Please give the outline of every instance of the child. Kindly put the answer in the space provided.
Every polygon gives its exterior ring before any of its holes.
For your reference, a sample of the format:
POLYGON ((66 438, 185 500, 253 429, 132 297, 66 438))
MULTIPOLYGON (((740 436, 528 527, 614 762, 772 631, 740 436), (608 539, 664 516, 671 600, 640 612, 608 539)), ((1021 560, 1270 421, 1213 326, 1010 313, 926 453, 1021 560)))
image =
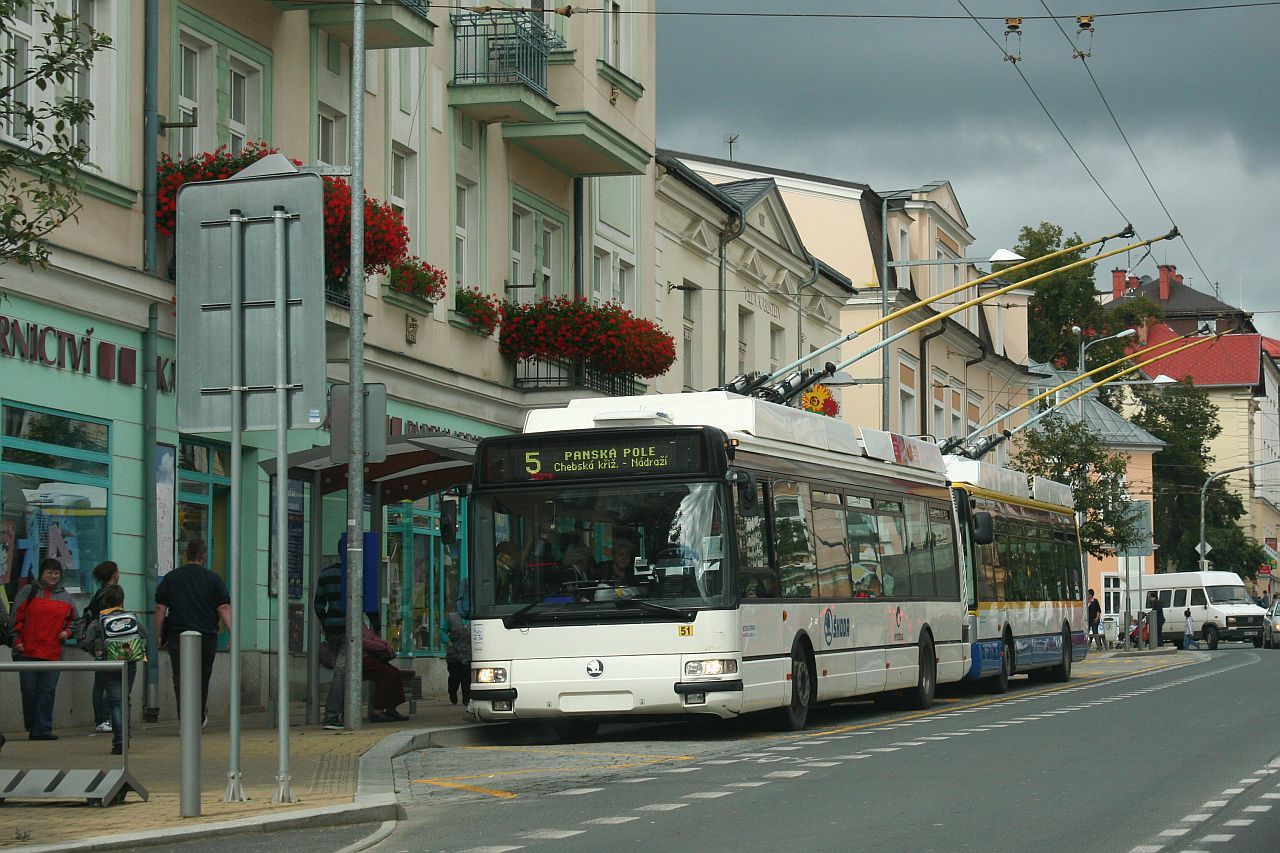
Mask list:
POLYGON ((1195 638, 1194 623, 1190 609, 1189 608, 1184 611, 1185 623, 1183 645, 1183 649, 1187 650, 1193 647, 1197 650, 1201 647, 1195 638))
POLYGON ((127 712, 127 699, 136 676, 137 662, 145 660, 146 640, 145 630, 136 615, 124 610, 124 591, 119 585, 109 585, 103 589, 101 616, 89 625, 85 640, 86 649, 99 660, 116 661, 127 661, 128 693, 123 691, 120 677, 114 673, 107 681, 107 699, 113 734, 111 755, 121 754, 123 744, 121 714, 127 712))

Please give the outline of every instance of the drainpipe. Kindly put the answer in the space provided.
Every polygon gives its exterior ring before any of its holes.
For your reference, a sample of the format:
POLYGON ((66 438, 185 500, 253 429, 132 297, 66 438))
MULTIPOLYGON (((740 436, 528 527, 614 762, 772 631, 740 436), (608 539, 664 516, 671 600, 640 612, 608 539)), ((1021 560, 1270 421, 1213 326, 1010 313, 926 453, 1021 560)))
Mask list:
POLYGON ((990 353, 989 349, 983 341, 979 340, 979 354, 973 358, 965 361, 963 365, 964 369, 964 393, 961 405, 963 407, 961 411, 962 421, 967 426, 968 384, 968 369, 972 366, 985 360, 990 353))
POLYGON ((155 496, 157 492, 156 449, 158 424, 157 409, 157 344, 158 304, 152 302, 148 308, 148 321, 142 348, 143 374, 143 452, 142 456, 143 504, 143 568, 144 606, 136 609, 145 614, 148 625, 148 655, 144 675, 144 692, 143 719, 150 722, 157 721, 159 706, 159 656, 156 646, 158 639, 155 631, 153 603, 158 570, 157 520, 155 496))
POLYGON ((797 306, 796 310, 797 318, 797 360, 804 358, 803 347, 802 324, 803 309, 801 298, 801 293, 805 288, 815 284, 819 276, 819 267, 817 259, 809 254, 808 259, 811 266, 811 276, 797 287, 796 296, 797 306))
POLYGON ((719 336, 720 344, 718 362, 718 387, 723 387, 726 381, 727 325, 728 311, 726 281, 727 267, 726 250, 728 244, 742 235, 746 228, 745 212, 740 207, 736 213, 727 220, 719 238, 719 260, 718 283, 719 313, 719 336))
MULTIPOLYGON (((928 414, 931 409, 930 383, 929 379, 931 372, 928 356, 928 341, 945 333, 946 319, 939 324, 937 328, 922 336, 919 343, 918 363, 920 367, 920 389, 919 398, 921 402, 919 414, 920 428, 920 435, 929 435, 928 414)), ((942 437, 938 436, 936 440, 942 437)))
POLYGON ((584 179, 576 176, 573 180, 574 230, 573 235, 574 271, 573 280, 575 297, 584 298, 586 295, 584 281, 584 266, 586 262, 584 255, 584 179))
MULTIPOLYGON (((887 217, 888 197, 882 199, 882 248, 881 267, 879 272, 881 303, 881 317, 888 315, 888 250, 889 226, 887 217)), ((882 373, 881 416, 881 429, 888 432, 890 424, 890 392, 891 388, 890 373, 890 348, 885 346, 881 348, 882 373)), ((889 335, 890 331, 887 324, 881 330, 881 340, 889 335)), ((898 260, 904 261, 905 257, 898 260)))
POLYGON ((157 268, 156 225, 156 213, 159 116, 158 111, 158 52, 159 0, 146 0, 144 10, 144 118, 143 176, 144 252, 143 267, 145 271, 154 274, 157 268))

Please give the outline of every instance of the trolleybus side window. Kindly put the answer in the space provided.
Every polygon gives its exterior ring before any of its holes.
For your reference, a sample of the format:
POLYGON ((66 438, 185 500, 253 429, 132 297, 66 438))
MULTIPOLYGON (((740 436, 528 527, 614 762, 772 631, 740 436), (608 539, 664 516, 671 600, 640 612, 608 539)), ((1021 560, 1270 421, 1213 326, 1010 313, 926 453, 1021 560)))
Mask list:
POLYGON ((932 571, 932 544, 930 540, 926 505, 919 499, 907 499, 905 503, 908 538, 908 565, 910 577, 910 592, 903 591, 898 594, 919 598, 933 597, 935 592, 932 571))
POLYGON ((809 525, 810 487, 804 482, 779 480, 772 483, 774 535, 780 577, 782 598, 811 598, 817 595, 815 572, 816 555, 809 525))
POLYGON ((954 539, 954 531, 948 511, 938 507, 929 507, 929 525, 932 548, 932 560, 935 594, 945 600, 955 600, 959 595, 956 553, 954 539))
POLYGON ((877 520, 880 539, 881 577, 884 595, 894 597, 910 595, 910 583, 906 542, 906 526, 900 502, 877 499, 876 506, 879 512, 877 520))
POLYGON ((846 534, 852 554, 852 582, 853 594, 858 597, 879 597, 883 595, 877 517, 872 511, 872 500, 866 496, 846 495, 845 500, 847 509, 845 517, 846 534))
POLYGON ((816 546, 816 563, 818 587, 815 596, 826 599, 837 598, 849 598, 852 594, 850 549, 846 534, 845 515, 840 495, 813 490, 813 535, 816 546))
POLYGON ((762 510, 746 517, 741 511, 735 512, 738 553, 740 595, 745 598, 777 598, 779 594, 778 576, 771 564, 768 543, 768 525, 764 509, 767 505, 766 485, 762 481, 757 483, 756 506, 762 510))

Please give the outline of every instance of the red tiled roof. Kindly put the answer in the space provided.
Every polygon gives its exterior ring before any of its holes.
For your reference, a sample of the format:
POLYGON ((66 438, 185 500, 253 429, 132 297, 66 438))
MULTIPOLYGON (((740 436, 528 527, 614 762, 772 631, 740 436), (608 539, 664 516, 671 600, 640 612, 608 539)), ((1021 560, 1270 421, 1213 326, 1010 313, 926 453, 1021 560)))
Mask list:
POLYGON ((1267 353, 1273 357, 1280 358, 1280 340, 1264 336, 1262 339, 1262 346, 1267 353))
MULTIPOLYGON (((1258 334, 1223 335, 1216 341, 1191 348, 1143 367, 1142 372, 1151 379, 1163 373, 1179 381, 1190 378, 1196 386, 1255 386, 1261 382, 1261 356, 1263 337, 1258 334)), ((1147 349, 1178 337, 1177 333, 1161 322, 1149 327, 1147 349)), ((1168 344, 1156 353, 1176 349, 1182 344, 1168 344)), ((1139 355, 1143 348, 1133 351, 1139 355)), ((1280 341, 1274 343, 1280 348, 1280 341)))

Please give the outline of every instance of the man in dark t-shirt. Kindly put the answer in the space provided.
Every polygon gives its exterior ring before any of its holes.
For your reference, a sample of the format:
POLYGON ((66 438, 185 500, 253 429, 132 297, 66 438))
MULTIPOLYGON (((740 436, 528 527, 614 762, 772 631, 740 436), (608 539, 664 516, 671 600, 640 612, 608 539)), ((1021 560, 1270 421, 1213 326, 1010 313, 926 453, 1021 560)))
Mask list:
POLYGON ((206 722, 208 689, 217 645, 219 623, 231 631, 230 599, 224 582, 217 574, 205 567, 207 546, 200 540, 188 541, 185 551, 186 563, 165 575, 156 589, 156 631, 160 649, 168 651, 172 670, 175 701, 180 705, 180 634, 186 631, 198 631, 201 635, 202 684, 201 697, 201 720, 206 722))

